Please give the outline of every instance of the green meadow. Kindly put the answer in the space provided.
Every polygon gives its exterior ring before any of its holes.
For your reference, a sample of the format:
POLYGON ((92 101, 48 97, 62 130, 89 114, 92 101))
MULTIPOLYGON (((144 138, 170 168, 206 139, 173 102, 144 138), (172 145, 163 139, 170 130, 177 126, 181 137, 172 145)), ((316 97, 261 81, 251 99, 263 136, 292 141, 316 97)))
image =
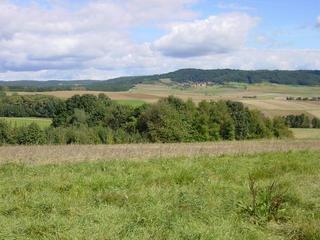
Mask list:
POLYGON ((141 100, 115 100, 115 102, 116 102, 123 105, 127 105, 135 107, 138 107, 146 103, 145 101, 141 100))
POLYGON ((30 124, 35 122, 36 123, 42 128, 45 128, 50 126, 52 122, 52 120, 51 119, 39 118, 27 118, 9 117, 0 117, 0 120, 4 120, 8 122, 14 126, 18 126, 17 127, 30 125, 30 124))
POLYGON ((145 161, 108 161, 53 165, 37 165, 5 164, 0 166, 0 239, 160 239, 186 239, 251 240, 258 239, 281 240, 320 240, 320 151, 304 152, 269 153, 250 155, 211 157, 207 156, 190 158, 156 159, 145 161))

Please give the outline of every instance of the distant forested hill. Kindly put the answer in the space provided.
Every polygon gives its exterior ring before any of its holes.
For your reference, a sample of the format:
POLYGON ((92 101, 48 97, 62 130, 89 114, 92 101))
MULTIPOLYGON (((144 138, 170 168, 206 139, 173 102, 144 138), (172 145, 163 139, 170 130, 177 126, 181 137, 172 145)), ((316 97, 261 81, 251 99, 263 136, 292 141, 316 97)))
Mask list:
POLYGON ((161 79, 171 79, 171 81, 179 83, 198 82, 210 82, 219 84, 223 84, 229 82, 238 82, 251 84, 265 82, 281 84, 296 85, 306 85, 311 86, 316 85, 320 85, 320 70, 299 70, 295 71, 273 70, 261 70, 249 71, 225 69, 208 70, 194 69, 183 69, 173 72, 162 74, 143 76, 123 77, 101 81, 85 80, 71 81, 0 81, 0 88, 8 88, 9 90, 22 91, 49 91, 64 90, 81 89, 88 90, 111 91, 125 91, 130 89, 139 83, 150 83, 159 81, 161 79))

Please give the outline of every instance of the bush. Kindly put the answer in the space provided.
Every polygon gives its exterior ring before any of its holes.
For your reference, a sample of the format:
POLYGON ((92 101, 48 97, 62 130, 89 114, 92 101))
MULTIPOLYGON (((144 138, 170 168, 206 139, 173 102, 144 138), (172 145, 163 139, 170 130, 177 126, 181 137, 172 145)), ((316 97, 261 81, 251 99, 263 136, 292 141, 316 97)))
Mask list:
POLYGON ((28 126, 24 126, 24 127, 17 128, 16 133, 16 142, 19 144, 28 145, 45 144, 46 142, 46 137, 44 131, 40 128, 38 124, 34 123, 32 123, 28 126))
POLYGON ((9 124, 5 121, 4 120, 0 120, 0 145, 6 144, 10 144, 13 143, 12 129, 11 129, 9 124))
POLYGON ((94 129, 83 126, 79 127, 71 127, 67 128, 66 134, 65 139, 66 137, 66 143, 69 144, 97 144, 101 143, 100 139, 99 138, 95 132, 94 129))
POLYGON ((293 137, 293 133, 289 130, 283 118, 281 117, 275 117, 273 121, 273 133, 275 137, 280 138, 291 138, 293 137))

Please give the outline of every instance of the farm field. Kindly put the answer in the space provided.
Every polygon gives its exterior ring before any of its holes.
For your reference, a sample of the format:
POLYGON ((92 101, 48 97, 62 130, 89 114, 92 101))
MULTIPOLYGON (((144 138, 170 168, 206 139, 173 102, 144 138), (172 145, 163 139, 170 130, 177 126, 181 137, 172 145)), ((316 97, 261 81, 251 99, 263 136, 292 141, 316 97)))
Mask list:
POLYGON ((21 126, 25 126, 29 125, 34 122, 38 124, 41 128, 45 128, 50 126, 52 121, 50 120, 52 119, 38 118, 27 118, 9 117, 0 117, 0 120, 3 120, 8 122, 14 126, 21 127, 21 126))
POLYGON ((320 140, 320 129, 312 129, 296 128, 292 128, 291 130, 293 133, 295 138, 298 139, 315 139, 320 140))
POLYGON ((299 114, 304 113, 311 116, 320 117, 320 103, 309 101, 287 101, 286 97, 290 96, 295 97, 309 97, 320 96, 320 87, 295 86, 271 84, 245 84, 231 83, 224 85, 217 85, 205 87, 185 87, 166 82, 157 84, 139 84, 132 89, 126 92, 107 92, 85 91, 68 91, 46 92, 20 92, 17 94, 40 94, 51 95, 63 98, 68 98, 76 94, 84 94, 86 93, 98 95, 100 93, 104 93, 114 100, 119 101, 125 104, 136 106, 140 105, 144 102, 151 103, 155 102, 164 97, 171 95, 181 98, 185 100, 191 98, 196 102, 203 100, 211 100, 228 99, 242 102, 250 108, 254 109, 258 109, 268 116, 279 116, 291 114, 299 114))
POLYGON ((117 160, 54 165, 22 164, 0 164, 0 239, 88 239, 127 239, 216 239, 220 240, 257 239, 283 240, 292 239, 305 239, 316 240, 320 238, 320 193, 319 189, 320 173, 320 151, 294 151, 239 155, 149 158, 143 161, 117 160), (249 175, 257 188, 257 194, 254 215, 248 210, 252 205, 252 195, 249 190, 249 175), (274 203, 272 199, 277 199, 277 209, 269 208, 274 203), (269 191, 271 198, 265 197, 269 191))

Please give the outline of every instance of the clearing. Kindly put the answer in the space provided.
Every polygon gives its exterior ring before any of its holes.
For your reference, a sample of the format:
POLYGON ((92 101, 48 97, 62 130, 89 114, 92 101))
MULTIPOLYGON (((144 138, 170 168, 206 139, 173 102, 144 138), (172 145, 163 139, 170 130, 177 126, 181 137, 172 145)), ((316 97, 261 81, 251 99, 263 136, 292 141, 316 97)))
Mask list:
POLYGON ((50 126, 52 122, 52 120, 51 119, 43 118, 26 118, 20 117, 22 118, 14 117, 0 117, 0 120, 4 120, 8 122, 12 125, 18 127, 25 126, 29 125, 34 122, 38 124, 41 128, 45 128, 50 126))

